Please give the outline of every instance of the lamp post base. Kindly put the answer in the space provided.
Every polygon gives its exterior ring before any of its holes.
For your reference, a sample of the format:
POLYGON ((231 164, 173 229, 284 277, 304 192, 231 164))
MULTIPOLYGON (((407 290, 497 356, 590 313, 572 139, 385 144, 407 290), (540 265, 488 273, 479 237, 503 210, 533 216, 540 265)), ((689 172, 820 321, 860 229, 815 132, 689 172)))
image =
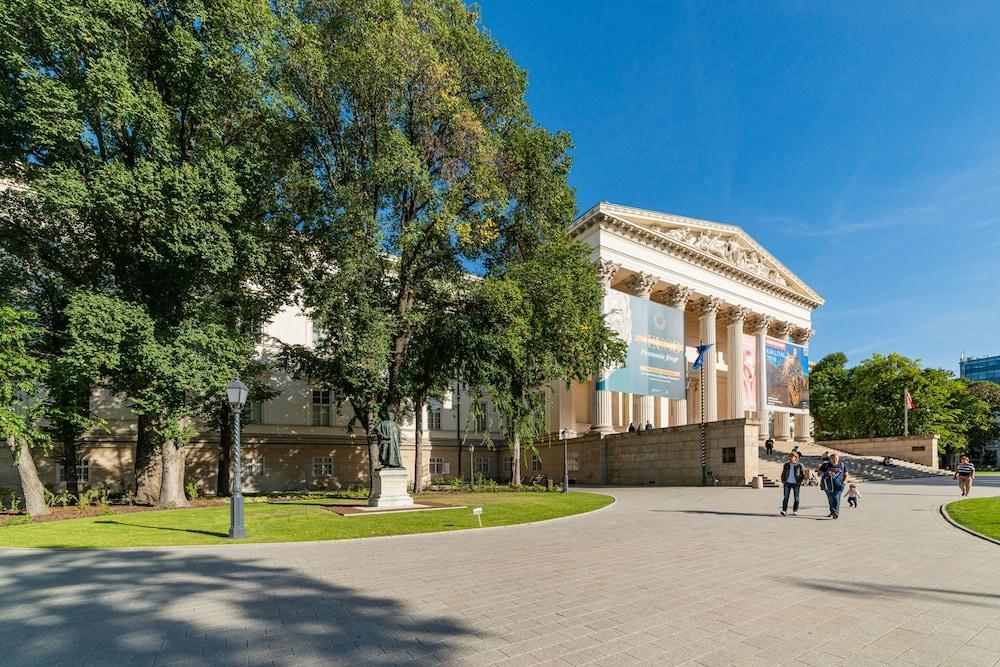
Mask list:
POLYGON ((242 494, 234 494, 230 501, 231 517, 229 536, 232 539, 242 539, 246 538, 245 522, 244 517, 244 500, 242 494))

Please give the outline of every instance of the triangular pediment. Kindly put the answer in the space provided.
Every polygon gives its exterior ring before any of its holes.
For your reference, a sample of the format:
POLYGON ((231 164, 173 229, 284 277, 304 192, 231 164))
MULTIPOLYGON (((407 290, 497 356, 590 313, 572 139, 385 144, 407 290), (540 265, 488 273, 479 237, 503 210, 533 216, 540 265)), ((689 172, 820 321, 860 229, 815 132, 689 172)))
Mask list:
POLYGON ((660 213, 605 203, 601 203, 579 218, 600 214, 654 234, 665 242, 700 256, 733 272, 772 285, 776 288, 793 292, 820 305, 823 301, 820 296, 740 227, 669 214, 660 213))

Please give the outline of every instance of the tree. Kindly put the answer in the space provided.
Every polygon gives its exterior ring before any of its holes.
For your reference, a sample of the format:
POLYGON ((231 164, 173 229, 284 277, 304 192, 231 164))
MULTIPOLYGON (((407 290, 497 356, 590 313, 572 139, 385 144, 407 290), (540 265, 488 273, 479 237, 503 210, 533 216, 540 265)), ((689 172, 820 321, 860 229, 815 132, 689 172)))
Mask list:
MULTIPOLYGON (((562 243, 574 204, 567 182, 569 137, 547 132, 532 121, 524 99, 526 75, 478 25, 478 15, 459 0, 373 1, 326 0, 279 3, 288 50, 283 80, 290 113, 306 130, 310 140, 302 158, 315 178, 296 193, 296 201, 310 206, 302 211, 301 303, 315 324, 327 334, 314 348, 289 348, 285 359, 297 374, 329 387, 338 401, 346 401, 369 438, 370 471, 376 464, 376 444, 370 434, 378 419, 409 410, 409 400, 431 391, 436 381, 419 380, 421 366, 412 355, 459 343, 441 337, 442 328, 427 325, 433 312, 468 313, 477 307, 470 272, 500 278, 512 261, 552 242, 562 243)), ((546 286, 523 283, 520 288, 534 302, 533 288, 546 286)))
POLYGON ((849 399, 851 374, 847 367, 847 356, 842 353, 833 353, 824 357, 811 367, 809 374, 810 411, 814 421, 814 431, 818 440, 845 438, 844 431, 845 413, 849 399))
MULTIPOLYGON (((110 1, 80 4, 56 0, 15 0, 2 6, 1 96, 7 111, 0 133, 3 157, 23 166, 19 176, 51 230, 44 239, 58 238, 73 260, 79 245, 83 279, 69 282, 53 304, 52 332, 62 345, 71 338, 99 345, 99 321, 88 317, 87 301, 75 311, 83 332, 68 332, 69 297, 81 288, 119 312, 135 314, 139 327, 149 324, 149 348, 126 348, 148 356, 122 361, 119 368, 143 369, 150 380, 170 379, 166 384, 128 385, 140 422, 136 483, 145 483, 158 446, 164 484, 158 493, 161 503, 184 504, 176 467, 183 464, 175 447, 185 439, 194 409, 177 381, 187 378, 199 384, 225 367, 231 375, 248 364, 262 324, 283 301, 289 285, 286 242, 294 226, 293 201, 283 194, 282 176, 294 180, 295 135, 271 85, 276 18, 266 0, 181 0, 177 2, 110 1), (168 374, 159 361, 179 355, 184 371, 168 374), (235 365, 229 355, 237 348, 244 357, 235 365)), ((85 404, 91 392, 65 376, 73 393, 64 403, 85 404)), ((52 367, 85 370, 78 358, 52 367)), ((112 359, 121 351, 111 347, 98 356, 112 359)), ((29 230, 35 219, 25 216, 19 223, 29 230)))
POLYGON ((0 306, 0 434, 4 439, 18 473, 26 511, 30 515, 41 515, 49 513, 44 497, 44 488, 38 476, 30 450, 33 445, 45 445, 44 435, 36 425, 38 414, 37 406, 30 403, 38 388, 38 379, 43 376, 45 364, 31 349, 30 342, 40 332, 30 323, 34 316, 30 313, 18 312, 7 306, 0 306))
POLYGON ((968 451, 978 463, 989 465, 996 465, 995 452, 989 452, 986 447, 1000 440, 1000 384, 989 382, 972 382, 967 385, 967 391, 973 396, 984 402, 990 415, 983 424, 975 425, 968 433, 969 446, 968 451))

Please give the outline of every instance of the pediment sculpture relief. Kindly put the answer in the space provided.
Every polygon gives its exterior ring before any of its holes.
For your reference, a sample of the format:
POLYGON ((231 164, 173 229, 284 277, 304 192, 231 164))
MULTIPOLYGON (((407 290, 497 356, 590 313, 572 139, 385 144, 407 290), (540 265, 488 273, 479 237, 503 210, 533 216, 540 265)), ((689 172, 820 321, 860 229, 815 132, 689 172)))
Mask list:
POLYGON ((775 267, 769 265, 761 254, 755 250, 749 250, 740 245, 735 237, 724 237, 720 234, 709 232, 700 232, 684 227, 678 227, 666 231, 665 235, 679 242, 711 255, 715 256, 741 269, 762 277, 782 286, 787 286, 787 282, 775 267))

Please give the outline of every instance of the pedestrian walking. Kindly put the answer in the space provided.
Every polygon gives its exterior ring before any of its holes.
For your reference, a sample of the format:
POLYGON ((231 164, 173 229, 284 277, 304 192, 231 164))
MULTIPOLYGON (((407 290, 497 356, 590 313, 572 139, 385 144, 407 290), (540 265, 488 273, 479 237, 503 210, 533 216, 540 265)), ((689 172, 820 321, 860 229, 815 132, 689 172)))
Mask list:
POLYGON ((849 484, 848 490, 845 494, 846 498, 847 496, 849 506, 853 508, 857 508, 862 494, 859 493, 855 484, 849 484))
POLYGON ((975 468, 967 455, 961 455, 959 464, 956 467, 955 473, 953 479, 957 480, 962 496, 968 496, 971 491, 973 481, 975 477, 975 468))
POLYGON ((828 516, 833 519, 839 518, 841 497, 848 480, 848 469, 845 463, 840 462, 838 454, 831 454, 828 461, 822 464, 818 470, 821 477, 821 488, 827 495, 830 512, 828 516))
POLYGON ((802 483, 805 477, 805 472, 804 468, 798 461, 798 454, 792 451, 789 455, 789 459, 784 465, 782 469, 781 478, 783 482, 783 495, 782 508, 780 514, 785 517, 788 509, 788 503, 790 494, 794 493, 794 501, 792 511, 793 516, 797 515, 800 502, 800 491, 802 483))
POLYGON ((773 438, 769 436, 765 442, 765 448, 768 455, 772 454, 774 447, 774 442, 773 438))

